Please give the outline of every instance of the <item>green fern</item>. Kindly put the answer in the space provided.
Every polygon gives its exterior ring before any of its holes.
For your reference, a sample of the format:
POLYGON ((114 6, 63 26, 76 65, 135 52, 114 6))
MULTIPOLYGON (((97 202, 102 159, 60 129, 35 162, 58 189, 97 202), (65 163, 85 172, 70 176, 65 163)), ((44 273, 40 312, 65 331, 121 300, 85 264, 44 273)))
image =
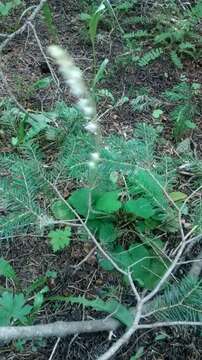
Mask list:
POLYGON ((166 90, 163 94, 164 97, 165 95, 165 98, 172 102, 187 101, 187 100, 189 101, 192 95, 191 90, 189 83, 185 82, 181 82, 174 86, 173 87, 172 89, 168 90, 166 90))
POLYGON ((170 53, 170 56, 173 63, 178 69, 183 69, 183 64, 181 60, 176 51, 172 50, 170 53))
POLYGON ((133 316, 126 306, 123 305, 116 300, 114 299, 110 299, 106 301, 102 301, 104 300, 98 298, 94 300, 89 300, 83 297, 76 297, 70 296, 72 297, 65 298, 63 298, 73 304, 75 303, 85 305, 83 306, 91 307, 97 310, 98 311, 103 311, 113 315, 113 317, 117 319, 127 326, 130 327, 132 324, 133 320, 133 316))
MULTIPOLYGON (((146 318, 153 318, 158 321, 170 322, 171 321, 202 321, 202 315, 201 301, 202 295, 202 283, 196 279, 191 277, 185 277, 176 285, 171 284, 167 286, 162 295, 158 295, 155 299, 146 304, 143 309, 143 316, 146 318)), ((52 301, 62 301, 74 303, 94 308, 95 310, 110 313, 115 318, 127 326, 130 326, 133 318, 131 312, 123 305, 113 299, 105 301, 101 299, 89 300, 83 297, 72 297, 56 296, 49 299, 52 301)))
POLYGON ((155 36, 154 41, 157 44, 162 43, 166 43, 168 40, 171 41, 173 37, 173 31, 170 30, 170 31, 163 32, 155 36))
POLYGON ((54 19, 52 10, 49 4, 47 3, 46 2, 42 9, 43 16, 45 24, 47 25, 48 31, 50 35, 54 42, 57 42, 58 40, 57 29, 54 23, 54 19))
POLYGON ((161 56, 163 52, 162 48, 155 48, 157 49, 153 49, 144 54, 140 60, 139 58, 138 65, 141 67, 143 67, 147 65, 161 56))
POLYGON ((176 139, 179 139, 186 131, 190 129, 194 129, 196 126, 194 122, 195 117, 198 112, 197 99, 197 89, 199 84, 190 84, 186 82, 183 82, 176 85, 170 90, 165 91, 163 95, 168 100, 176 106, 170 111, 170 116, 174 124, 174 128, 173 132, 176 139), (196 91, 194 90, 196 85, 196 91))
POLYGON ((146 94, 144 95, 139 95, 135 98, 130 101, 132 102, 130 102, 134 111, 140 112, 147 111, 151 110, 151 109, 159 106, 160 105, 160 101, 156 98, 152 96, 146 94))

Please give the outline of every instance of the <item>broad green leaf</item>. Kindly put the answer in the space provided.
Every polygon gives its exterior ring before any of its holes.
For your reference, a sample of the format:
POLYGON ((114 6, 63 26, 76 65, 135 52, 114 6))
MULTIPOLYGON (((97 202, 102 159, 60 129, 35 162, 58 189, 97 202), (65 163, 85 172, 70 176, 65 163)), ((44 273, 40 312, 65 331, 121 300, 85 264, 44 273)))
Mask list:
POLYGON ((107 259, 98 257, 98 260, 99 264, 104 270, 109 271, 113 271, 114 269, 114 267, 111 262, 107 259))
POLYGON ((44 301, 44 297, 43 292, 40 292, 36 294, 34 298, 33 310, 35 311, 39 311, 44 301))
POLYGON ((61 220, 71 220, 75 218, 75 216, 71 210, 68 207, 62 200, 57 200, 52 204, 51 209, 56 219, 61 220))
POLYGON ((31 313, 32 307, 29 305, 25 305, 25 299, 23 294, 18 294, 14 295, 14 294, 8 292, 4 292, 1 297, 0 300, 0 326, 5 326, 11 324, 11 322, 14 322, 18 320, 22 323, 26 322, 26 316, 31 313))
POLYGON ((115 191, 111 191, 113 192, 106 192, 96 201, 95 206, 94 205, 95 210, 104 212, 109 214, 117 211, 121 208, 122 204, 121 203, 118 199, 119 195, 119 192, 115 191))
POLYGON ((117 262, 118 265, 124 269, 128 270, 127 269, 133 262, 133 261, 129 253, 130 252, 126 250, 121 246, 120 245, 115 248, 115 249, 111 254, 112 257, 115 262, 117 262))
POLYGON ((54 14, 53 12, 50 4, 47 3, 49 2, 45 2, 45 3, 43 6, 42 11, 44 23, 45 23, 48 29, 50 36, 51 34, 51 39, 49 40, 54 41, 55 44, 58 40, 58 36, 57 29, 54 23, 54 14))
POLYGON ((148 274, 147 268, 149 268, 151 260, 151 256, 147 248, 142 244, 139 244, 135 245, 131 245, 128 251, 132 260, 131 265, 133 264, 133 266, 131 266, 132 274, 132 278, 137 281, 138 281, 141 286, 143 286, 145 278, 148 274))
POLYGON ((161 186, 163 186, 161 178, 155 174, 145 169, 138 169, 136 173, 135 174, 135 180, 139 187, 146 195, 150 197, 151 201, 157 206, 164 211, 166 211, 168 206, 168 203, 161 186))
POLYGON ((141 346, 136 353, 136 354, 131 357, 130 360, 137 360, 141 358, 142 358, 142 357, 144 354, 144 348, 145 347, 141 346))
POLYGON ((96 38, 97 28, 99 21, 100 20, 104 10, 105 10, 105 6, 104 3, 101 3, 100 5, 94 13, 90 16, 89 25, 89 32, 92 43, 94 43, 96 38))
POLYGON ((78 109, 74 107, 67 106, 67 104, 66 103, 62 101, 58 101, 56 104, 55 110, 55 114, 61 119, 66 121, 70 123, 70 124, 75 122, 76 121, 77 121, 80 116, 80 113, 78 109))
POLYGON ((136 200, 129 200, 125 205, 125 210, 130 213, 132 213, 139 217, 141 217, 145 219, 151 218, 153 214, 154 216, 155 211, 150 201, 142 197, 136 200))
POLYGON ((165 244, 161 239, 157 238, 146 238, 144 241, 144 242, 146 245, 151 246, 151 248, 158 250, 158 249, 161 250, 164 248, 165 244))
POLYGON ((72 297, 66 298, 69 302, 73 303, 82 304, 82 305, 91 307, 98 311, 103 311, 113 315, 113 317, 117 319, 125 325, 129 327, 132 325, 133 321, 133 316, 129 310, 123 305, 121 304, 117 301, 113 299, 105 301, 102 300, 98 298, 94 300, 90 300, 86 299, 83 297, 72 297))
POLYGON ((156 259, 152 259, 151 262, 149 269, 148 267, 148 271, 147 275, 144 280, 144 286, 149 289, 153 289, 155 287, 162 277, 167 269, 167 266, 171 265, 164 259, 164 264, 161 259, 155 258, 156 259))
POLYGON ((149 230, 153 230, 157 228, 157 226, 158 228, 160 223, 154 219, 152 218, 148 218, 150 219, 146 219, 144 222, 145 226, 145 230, 143 231, 149 230))
POLYGON ((57 229, 58 230, 53 230, 49 232, 48 236, 50 239, 53 251, 56 252, 63 249, 70 244, 71 228, 67 227, 63 230, 57 229))
POLYGON ((186 119, 185 124, 188 129, 195 129, 197 126, 193 121, 187 120, 186 119))
POLYGON ((187 195, 185 193, 177 191, 178 192, 171 192, 169 195, 174 202, 185 200, 187 197, 187 195))
POLYGON ((107 58, 103 60, 93 80, 92 88, 94 88, 97 84, 99 82, 103 79, 106 68, 109 61, 107 58))
MULTIPOLYGON (((123 246, 118 245, 113 252, 110 253, 110 255, 115 262, 122 268, 127 270, 127 269, 132 263, 132 259, 129 254, 129 252, 122 247, 123 246)), ((100 258, 98 256, 100 266, 104 269, 109 271, 114 270, 114 267, 109 260, 100 258)))
POLYGON ((79 15, 80 19, 80 20, 85 21, 89 21, 91 18, 91 16, 87 13, 82 13, 79 15))
POLYGON ((52 77, 50 76, 46 77, 45 77, 36 81, 33 85, 33 88, 37 90, 44 89, 48 88, 50 85, 52 81, 52 77))
POLYGON ((3 16, 7 16, 12 8, 14 7, 12 3, 10 2, 8 2, 4 4, 2 3, 0 3, 0 14, 3 16))
POLYGON ((16 274, 13 268, 9 263, 9 262, 2 258, 0 258, 0 276, 3 276, 7 278, 15 279, 16 275, 16 274))
POLYGON ((24 139, 26 140, 24 141, 28 141, 32 139, 36 136, 43 131, 48 128, 49 124, 49 119, 43 114, 32 114, 32 118, 28 117, 28 119, 26 120, 31 126, 31 127, 27 132, 24 139), (35 119, 35 120, 33 119, 34 117, 35 119))
POLYGON ((91 190, 87 188, 82 188, 73 192, 69 198, 68 197, 68 202, 74 207, 79 214, 85 217, 88 215, 90 206, 91 206, 91 190))
POLYGON ((114 242, 116 239, 118 235, 118 231, 116 227, 112 224, 114 223, 106 223, 106 222, 102 224, 99 231, 99 238, 100 242, 106 245, 114 242))

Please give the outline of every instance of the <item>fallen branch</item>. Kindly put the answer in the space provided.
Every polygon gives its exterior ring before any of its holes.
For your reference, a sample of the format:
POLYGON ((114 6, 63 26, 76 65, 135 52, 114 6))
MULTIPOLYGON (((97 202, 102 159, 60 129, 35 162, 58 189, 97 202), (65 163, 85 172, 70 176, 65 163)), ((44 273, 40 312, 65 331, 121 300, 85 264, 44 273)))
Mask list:
POLYGON ((89 333, 105 331, 112 331, 117 329, 120 325, 120 321, 110 318, 108 319, 103 319, 95 320, 64 322, 66 321, 59 321, 48 324, 44 324, 29 326, 5 326, 0 327, 0 341, 8 342, 12 340, 21 338, 26 339, 31 339, 39 337, 64 337, 68 335, 76 334, 81 333, 89 333))
MULTIPOLYGON (((24 339, 33 339, 39 337, 65 337, 69 335, 79 334, 86 333, 93 333, 106 331, 108 332, 117 330, 122 324, 118 320, 111 318, 105 319, 92 320, 80 321, 74 321, 68 322, 62 321, 58 321, 48 324, 44 324, 28 326, 5 326, 0 327, 0 341, 7 342, 17 339, 23 338, 24 339)), ((169 321, 167 322, 159 322, 147 324, 140 324, 136 326, 136 330, 147 329, 152 329, 164 327, 177 326, 202 326, 202 322, 186 321, 169 321)), ((124 341, 125 343, 125 336, 124 341)))

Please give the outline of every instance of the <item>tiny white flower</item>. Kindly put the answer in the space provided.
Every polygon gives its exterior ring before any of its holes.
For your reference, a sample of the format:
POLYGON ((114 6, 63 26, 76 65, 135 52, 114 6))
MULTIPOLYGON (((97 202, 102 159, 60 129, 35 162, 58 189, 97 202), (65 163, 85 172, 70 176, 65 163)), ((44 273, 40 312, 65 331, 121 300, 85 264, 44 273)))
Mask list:
POLYGON ((94 162, 98 162, 100 160, 100 156, 99 153, 95 152, 96 153, 91 153, 91 157, 94 162))
POLYGON ((82 78, 82 73, 80 69, 75 66, 74 66, 70 72, 71 79, 75 79, 75 81, 77 80, 81 80, 82 78))
POLYGON ((86 130, 94 134, 97 134, 98 127, 96 123, 94 122, 89 122, 85 127, 86 130))
POLYGON ((48 50, 51 56, 57 59, 61 59, 64 55, 64 50, 58 46, 56 45, 52 45, 48 47, 48 50))
POLYGON ((85 91, 85 90, 84 86, 81 86, 80 84, 76 86, 75 85, 72 87, 70 87, 72 93, 75 97, 79 98, 83 96, 85 91))
POLYGON ((89 161, 88 164, 89 168, 94 169, 96 168, 96 163, 93 161, 89 161))
POLYGON ((72 78, 68 78, 67 80, 66 78, 66 81, 73 95, 79 98, 83 96, 84 96, 84 95, 86 91, 86 89, 83 82, 79 81, 74 81, 76 80, 72 78))
POLYGON ((89 99, 85 98, 83 98, 78 101, 78 105, 80 109, 84 114, 87 118, 93 118, 91 117, 95 116, 95 109, 92 103, 89 99))

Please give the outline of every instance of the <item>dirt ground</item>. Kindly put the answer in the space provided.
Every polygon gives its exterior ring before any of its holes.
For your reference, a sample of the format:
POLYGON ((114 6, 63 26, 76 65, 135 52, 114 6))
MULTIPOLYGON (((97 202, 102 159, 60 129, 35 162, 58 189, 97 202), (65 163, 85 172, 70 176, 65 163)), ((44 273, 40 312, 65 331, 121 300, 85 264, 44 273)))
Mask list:
MULTIPOLYGON (((0 254, 10 260, 22 282, 20 286, 24 288, 48 270, 55 270, 59 274, 52 286, 52 295, 85 295, 91 297, 98 295, 102 291, 116 286, 118 299, 124 299, 129 305, 133 305, 133 296, 129 293, 125 294, 120 280, 117 276, 105 272, 99 268, 94 254, 76 272, 73 266, 83 259, 90 249, 76 240, 70 249, 62 251, 59 256, 52 253, 45 238, 30 234, 1 245, 0 254)), ((54 85, 48 90, 42 90, 33 94, 29 92, 30 84, 49 73, 44 60, 33 35, 31 31, 23 34, 14 40, 4 51, 2 61, 5 74, 10 87, 20 103, 27 109, 38 110, 51 109, 56 100, 64 99, 67 103, 71 101, 67 89, 62 93, 58 92, 54 85)), ((102 87, 109 89, 118 100, 127 90, 143 86, 150 87, 152 96, 157 96, 163 91, 179 81, 180 73, 165 59, 158 60, 150 67, 142 69, 134 68, 131 64, 128 68, 118 69, 115 60, 123 50, 123 45, 115 32, 102 28, 102 36, 97 45, 97 51, 98 61, 109 58, 109 67, 105 82, 102 87)), ((140 346, 144 348, 143 354, 139 359, 152 360, 198 360, 202 358, 202 338, 199 331, 188 330, 184 331, 159 329, 146 331, 132 337, 129 344, 123 348, 119 354, 115 356, 115 360, 127 360, 139 350, 140 346), (158 336, 164 334, 159 341, 158 336)), ((69 0, 62 1, 50 0, 54 11, 54 18, 61 45, 69 50, 85 74, 87 80, 91 77, 92 52, 91 45, 82 35, 84 26, 79 20, 79 15, 84 2, 69 0)), ((64 339, 60 339, 53 358, 55 360, 94 360, 106 350, 122 333, 124 329, 119 329, 110 340, 108 333, 72 336, 64 339)), ((136 123, 142 121, 153 122, 150 113, 134 114, 126 103, 119 111, 112 109, 102 118, 101 124, 103 133, 116 133, 126 136, 130 136, 136 123)), ((25 344, 22 352, 18 351, 14 345, 0 346, 0 360, 48 360, 50 356, 57 339, 42 340, 25 344)), ((48 322, 58 320, 79 320, 83 318, 95 318, 102 315, 78 305, 61 304, 56 307, 48 302, 36 321, 48 322)), ((201 64, 187 61, 183 72, 190 81, 202 82, 202 69, 201 64)), ((43 21, 36 21, 37 32, 44 50, 52 42, 43 21)), ((202 124, 199 119, 197 131, 192 135, 198 152, 202 154, 202 124)), ((169 144, 172 140, 171 135, 171 124, 167 123, 165 136, 169 144)), ((104 109, 110 108, 110 104, 104 102, 99 104, 98 112, 102 113, 104 109)), ((6 89, 0 83, 0 99, 6 95, 6 89)), ((37 1, 26 1, 27 7, 37 1)), ((10 145, 5 144, 8 150, 10 145)))

